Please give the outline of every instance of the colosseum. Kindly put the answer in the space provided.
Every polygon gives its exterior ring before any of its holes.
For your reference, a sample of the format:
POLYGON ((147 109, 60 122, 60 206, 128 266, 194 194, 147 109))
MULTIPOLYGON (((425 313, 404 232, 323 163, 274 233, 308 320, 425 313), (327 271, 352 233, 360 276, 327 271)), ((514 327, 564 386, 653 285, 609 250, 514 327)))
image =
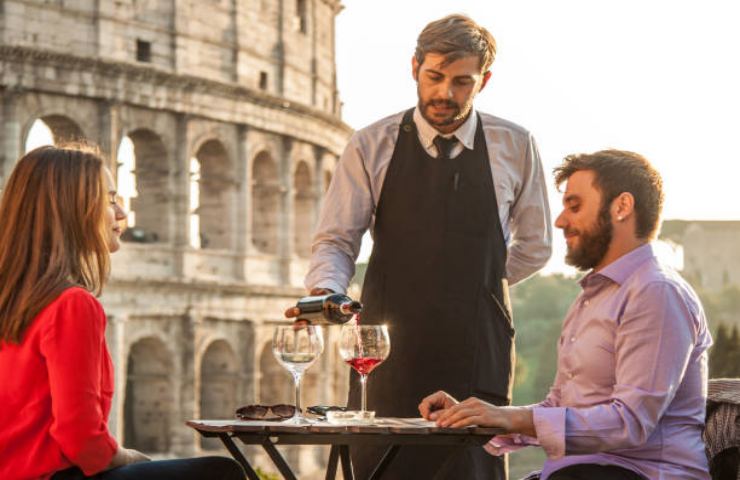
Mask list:
MULTIPOLYGON (((239 405, 253 403, 292 403, 291 376, 272 358, 271 341, 274 326, 284 322, 282 311, 304 293, 302 280, 307 268, 311 232, 338 157, 351 131, 342 121, 336 81, 334 24, 341 7, 339 0, 0 0, 0 184, 31 143, 31 130, 46 127, 56 143, 82 139, 98 145, 118 178, 120 192, 131 213, 123 249, 113 257, 113 275, 102 300, 108 314, 108 340, 116 371, 116 392, 110 423, 113 434, 127 446, 163 457, 198 455, 222 447, 200 439, 183 422, 190 418, 228 418, 239 405)), ((345 402, 347 370, 338 359, 335 331, 328 330, 325 353, 304 379, 303 405, 345 402)), ((287 446, 283 453, 304 479, 324 464, 325 449, 287 446)), ((246 451, 259 467, 275 471, 266 456, 254 449, 246 451)))

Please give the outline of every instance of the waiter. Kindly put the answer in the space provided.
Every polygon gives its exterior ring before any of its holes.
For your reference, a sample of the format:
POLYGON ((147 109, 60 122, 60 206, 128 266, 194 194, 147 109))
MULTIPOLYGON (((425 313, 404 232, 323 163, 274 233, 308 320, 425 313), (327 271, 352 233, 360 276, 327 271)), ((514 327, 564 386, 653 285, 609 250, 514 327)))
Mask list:
MULTIPOLYGON (((419 35, 411 71, 417 85, 418 103, 415 108, 389 116, 355 133, 340 160, 325 199, 315 239, 306 286, 314 294, 345 291, 353 274, 364 231, 371 230, 374 242, 362 294, 364 324, 387 323, 393 348, 389 359, 374 372, 368 390, 368 406, 380 416, 418 416, 418 402, 441 387, 455 397, 475 396, 497 405, 509 405, 511 398, 514 332, 507 286, 531 275, 544 265, 551 254, 551 227, 544 176, 536 145, 528 131, 510 122, 472 109, 473 99, 488 83, 497 45, 489 32, 464 15, 451 15, 428 24, 419 35)), ((411 479, 421 478, 505 479, 504 463, 477 446, 461 451, 440 447, 403 447, 384 478, 411 479)), ((352 453, 357 478, 367 479, 383 452, 367 447, 352 453)), ((349 406, 359 407, 359 384, 353 371, 349 406)), ((296 316, 292 308, 285 315, 296 316)))

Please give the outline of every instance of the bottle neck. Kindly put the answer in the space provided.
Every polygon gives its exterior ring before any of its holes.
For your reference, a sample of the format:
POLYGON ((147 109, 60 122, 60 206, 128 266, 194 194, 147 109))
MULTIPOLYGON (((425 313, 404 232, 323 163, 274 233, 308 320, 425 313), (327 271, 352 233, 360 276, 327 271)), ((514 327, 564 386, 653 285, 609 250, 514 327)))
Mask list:
POLYGON ((344 302, 340 304, 339 309, 342 314, 349 315, 359 313, 362 309, 360 302, 354 301, 350 301, 348 302, 344 302))

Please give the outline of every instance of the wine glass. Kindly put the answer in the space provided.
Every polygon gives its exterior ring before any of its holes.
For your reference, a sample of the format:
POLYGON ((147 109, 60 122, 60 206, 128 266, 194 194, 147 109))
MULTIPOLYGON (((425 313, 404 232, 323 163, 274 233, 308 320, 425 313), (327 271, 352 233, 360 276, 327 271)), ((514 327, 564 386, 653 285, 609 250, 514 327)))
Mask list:
POLYGON ((300 399, 300 387, 303 374, 316 360, 323 350, 324 346, 324 341, 321 327, 310 325, 289 325, 276 327, 273 338, 272 349, 274 355, 280 364, 290 372, 294 379, 295 391, 295 401, 296 411, 293 417, 285 422, 296 424, 307 424, 311 423, 301 414, 300 399))
POLYGON ((369 373, 388 357, 390 350, 390 342, 387 325, 348 325, 342 327, 340 334, 339 349, 342 359, 347 363, 360 375, 361 389, 361 412, 367 412, 366 397, 366 384, 369 373))

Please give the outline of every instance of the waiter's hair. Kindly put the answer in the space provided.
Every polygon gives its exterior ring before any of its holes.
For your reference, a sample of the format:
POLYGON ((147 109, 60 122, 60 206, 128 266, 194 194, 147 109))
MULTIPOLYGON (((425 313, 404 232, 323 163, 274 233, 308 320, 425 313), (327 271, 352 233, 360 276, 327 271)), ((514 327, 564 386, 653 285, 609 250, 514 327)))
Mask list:
POLYGON ((613 200, 622 193, 629 192, 634 198, 634 207, 636 215, 636 237, 649 240, 654 238, 658 230, 664 199, 663 186, 660 174, 644 156, 633 152, 613 149, 608 149, 589 154, 575 154, 566 156, 562 164, 554 169, 555 183, 558 187, 577 171, 589 170, 595 173, 594 185, 602 194, 601 210, 607 212, 613 200))
POLYGON ((430 23, 423 29, 418 38, 415 53, 415 57, 419 65, 423 64, 426 54, 431 53, 442 54, 445 58, 444 65, 449 64, 463 57, 474 55, 479 57, 481 72, 487 71, 495 59, 496 51, 496 42, 490 32, 467 16, 460 14, 452 14, 430 23))
POLYGON ((45 146, 32 150, 19 160, 8 179, 0 200, 0 345, 4 342, 20 343, 24 333, 38 313, 69 287, 79 285, 99 295, 108 274, 110 263, 107 231, 105 227, 106 204, 108 197, 105 181, 104 163, 100 155, 91 147, 76 145, 64 148, 45 146))

